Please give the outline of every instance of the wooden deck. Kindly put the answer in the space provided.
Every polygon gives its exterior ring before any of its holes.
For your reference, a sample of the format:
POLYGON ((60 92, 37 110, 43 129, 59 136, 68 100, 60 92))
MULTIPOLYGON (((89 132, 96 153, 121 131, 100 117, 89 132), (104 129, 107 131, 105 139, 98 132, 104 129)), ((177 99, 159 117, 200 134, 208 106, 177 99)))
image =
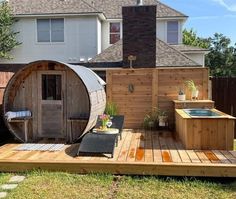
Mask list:
POLYGON ((101 172, 105 173, 122 174, 155 175, 182 176, 204 176, 227 177, 236 177, 236 151, 228 151, 210 150, 206 151, 198 150, 184 150, 181 142, 177 140, 173 137, 171 132, 159 132, 139 130, 123 130, 123 139, 119 141, 118 146, 115 150, 114 158, 85 156, 75 157, 80 144, 66 145, 62 151, 55 152, 29 151, 18 151, 14 150, 21 144, 7 144, 0 147, 0 171, 6 171, 4 172, 15 171, 15 172, 35 169, 40 169, 54 171, 63 171, 79 173, 101 172))

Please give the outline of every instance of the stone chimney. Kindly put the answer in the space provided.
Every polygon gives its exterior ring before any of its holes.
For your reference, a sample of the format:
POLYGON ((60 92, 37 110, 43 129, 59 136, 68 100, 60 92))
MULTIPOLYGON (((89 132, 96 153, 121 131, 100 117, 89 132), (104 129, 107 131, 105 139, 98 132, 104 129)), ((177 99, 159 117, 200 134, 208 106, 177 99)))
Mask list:
POLYGON ((130 67, 130 62, 132 62, 133 68, 155 68, 156 64, 156 6, 143 6, 141 1, 137 1, 137 6, 122 7, 123 21, 123 61, 124 67, 130 67), (130 61, 130 57, 132 57, 133 61, 130 61))

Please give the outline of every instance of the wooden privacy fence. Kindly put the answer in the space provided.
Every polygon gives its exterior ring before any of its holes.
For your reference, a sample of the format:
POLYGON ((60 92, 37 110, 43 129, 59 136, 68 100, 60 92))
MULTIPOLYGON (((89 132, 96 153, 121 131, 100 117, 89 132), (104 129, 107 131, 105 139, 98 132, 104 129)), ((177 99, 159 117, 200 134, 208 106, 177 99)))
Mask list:
POLYGON ((4 126, 3 125, 2 122, 3 124, 2 117, 2 105, 3 95, 7 84, 10 79, 13 75, 15 73, 11 72, 0 72, 0 127, 4 126))
POLYGON ((2 101, 5 88, 8 82, 14 73, 12 72, 0 72, 0 106, 2 103, 2 101))
MULTIPOLYGON (((208 99, 208 85, 209 75, 208 68, 196 67, 198 68, 167 68, 147 69, 125 69, 107 70, 107 99, 117 104, 119 110, 119 114, 125 115, 125 128, 138 128, 142 127, 143 120, 145 115, 152 110, 152 107, 157 107, 168 112, 170 126, 173 126, 174 122, 174 107, 173 100, 177 99, 179 87, 184 88, 184 82, 187 80, 192 79, 199 87, 200 92, 199 99, 208 99)), ((186 88, 187 99, 190 99, 190 94, 186 88)))
MULTIPOLYGON (((215 107, 220 110, 235 117, 236 117, 236 77, 215 77, 211 78, 212 82, 212 98, 215 102, 215 107)), ((235 139, 236 137, 236 126, 235 128, 235 139)))

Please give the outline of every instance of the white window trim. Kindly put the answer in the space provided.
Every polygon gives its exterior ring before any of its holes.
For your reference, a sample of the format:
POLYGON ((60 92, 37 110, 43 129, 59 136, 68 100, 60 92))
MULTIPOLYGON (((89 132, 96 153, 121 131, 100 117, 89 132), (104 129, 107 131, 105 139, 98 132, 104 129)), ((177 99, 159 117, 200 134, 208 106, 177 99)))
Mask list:
MULTIPOLYGON (((110 43, 110 38, 111 40, 110 35, 111 35, 110 30, 110 24, 113 23, 119 23, 120 25, 120 39, 122 39, 122 35, 123 29, 122 22, 120 21, 109 21, 108 30, 109 28, 108 32, 109 32, 108 38, 109 37, 108 39, 109 45, 113 45, 114 44, 110 43)), ((114 32, 113 34, 115 34, 114 32)))
POLYGON ((65 18, 61 17, 55 17, 57 18, 51 17, 47 18, 49 17, 45 18, 36 18, 35 21, 35 33, 36 37, 35 40, 35 44, 40 45, 59 45, 64 44, 66 43, 66 39, 65 24, 65 18), (48 24, 50 25, 50 41, 48 42, 38 42, 38 37, 37 24, 37 20, 39 19, 49 19, 51 21, 51 20, 52 19, 63 19, 64 31, 64 41, 62 42, 52 42, 51 39, 51 22, 48 24))
POLYGON ((168 22, 173 21, 177 21, 178 25, 178 32, 177 45, 180 43, 180 30, 181 26, 180 28, 180 22, 177 20, 170 20, 166 21, 165 25, 166 23, 165 27, 166 25, 165 29, 167 30, 165 30, 166 32, 165 36, 166 34, 166 43, 170 44, 171 45, 175 45, 177 44, 168 43, 168 22))

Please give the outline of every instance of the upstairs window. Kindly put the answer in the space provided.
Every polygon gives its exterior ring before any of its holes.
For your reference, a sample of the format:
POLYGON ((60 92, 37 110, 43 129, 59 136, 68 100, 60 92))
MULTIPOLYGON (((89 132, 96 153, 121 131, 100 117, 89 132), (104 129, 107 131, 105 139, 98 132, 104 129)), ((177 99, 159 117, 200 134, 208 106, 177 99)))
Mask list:
POLYGON ((37 19, 37 41, 40 42, 64 42, 64 19, 62 18, 58 18, 56 19, 37 19))
POLYGON ((167 43, 172 44, 178 44, 178 30, 179 28, 178 21, 168 21, 167 24, 167 43))
POLYGON ((121 23, 118 22, 114 23, 110 23, 110 44, 113 44, 120 40, 121 31, 120 24, 121 23))

